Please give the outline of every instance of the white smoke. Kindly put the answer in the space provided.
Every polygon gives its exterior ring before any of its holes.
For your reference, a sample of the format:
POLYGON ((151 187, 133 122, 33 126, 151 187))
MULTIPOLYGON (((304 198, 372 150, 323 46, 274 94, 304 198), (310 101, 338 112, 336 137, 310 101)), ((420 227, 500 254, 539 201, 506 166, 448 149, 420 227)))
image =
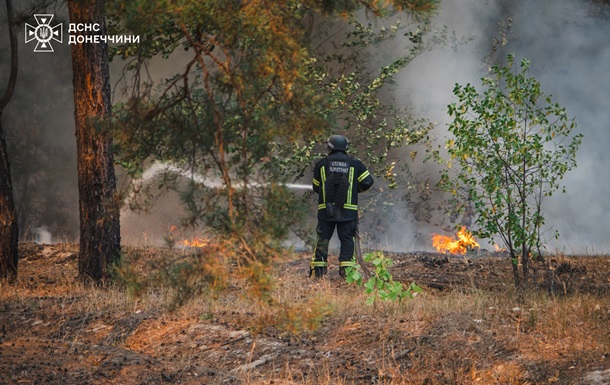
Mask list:
MULTIPOLYGON (((480 78, 486 74, 489 57, 501 60, 509 53, 514 53, 518 59, 527 58, 531 60, 531 72, 541 82, 543 91, 553 95, 553 99, 567 108, 568 113, 576 118, 579 132, 585 136, 578 154, 578 168, 566 176, 567 194, 558 194, 545 202, 547 223, 560 232, 561 238, 549 246, 571 253, 606 253, 610 248, 610 203, 606 191, 610 177, 608 150, 610 146, 610 110, 607 106, 610 86, 610 43, 610 3, 605 0, 452 0, 442 2, 439 14, 433 21, 435 29, 448 31, 449 43, 420 55, 400 73, 394 97, 400 106, 413 106, 415 114, 437 123, 433 132, 441 141, 445 135, 448 118, 446 106, 453 100, 452 90, 455 84, 469 82, 480 87, 480 78), (508 25, 505 44, 497 44, 493 39, 501 39, 500 28, 508 25)), ((53 175, 53 179, 40 182, 46 187, 51 182, 69 186, 61 196, 73 204, 64 211, 70 212, 70 222, 77 222, 76 173, 72 101, 70 97, 71 75, 69 46, 61 44, 51 56, 35 53, 20 40, 21 69, 15 96, 7 108, 5 116, 31 116, 41 128, 41 140, 48 144, 66 144, 65 155, 55 162, 70 175, 53 175)), ((430 233, 442 231, 435 222, 417 222, 409 209, 394 201, 396 222, 381 231, 383 238, 378 240, 379 246, 394 250, 420 250, 429 248, 430 233)), ((145 222, 166 229, 180 221, 178 199, 168 198, 167 202, 160 201, 154 208, 163 212, 158 216, 149 215, 145 222)), ((136 215, 124 211, 122 216, 123 240, 148 236, 145 229, 131 226, 136 215)), ((179 70, 180 61, 161 60, 151 69, 157 79, 170 76, 179 70)), ((412 167, 415 172, 426 171, 431 175, 436 174, 429 164, 421 165, 419 155, 412 167)), ((5 26, 1 26, 0 55, 4 60, 7 53, 5 26)), ((113 87, 120 90, 117 79, 123 65, 116 61, 113 65, 113 87)), ((0 62, 0 80, 6 79, 7 60, 0 62)), ((49 225, 49 231, 58 234, 57 227, 49 225)), ((16 125, 5 122, 7 129, 16 125)), ((51 193, 58 188, 46 188, 51 193)))
MULTIPOLYGON (((456 83, 464 84, 469 82, 480 88, 480 78, 487 73, 489 65, 505 59, 507 53, 514 53, 517 59, 528 58, 531 62, 530 72, 541 82, 543 91, 565 107, 570 115, 576 118, 579 132, 585 135, 578 157, 578 168, 566 176, 567 194, 558 194, 545 202, 545 214, 552 231, 559 230, 561 237, 558 241, 551 241, 548 246, 551 251, 559 249, 569 253, 603 253, 610 250, 610 220, 607 214, 610 210, 610 199, 605 199, 605 188, 610 177, 607 154, 610 138, 605 126, 610 122, 610 110, 605 106, 610 85, 610 74, 607 70, 610 59, 610 46, 607 42, 610 31, 610 5, 590 0, 560 0, 556 1, 530 0, 453 0, 442 2, 440 12, 433 22, 435 30, 448 30, 448 44, 421 54, 398 75, 394 98, 400 106, 413 106, 415 114, 436 123, 432 134, 442 141, 446 138, 447 106, 454 100, 452 90, 456 83), (507 32, 503 41, 502 28, 507 32)), ((382 229, 364 226, 361 232, 374 234, 369 247, 399 251, 430 250, 432 233, 445 233, 441 227, 442 221, 417 222, 411 210, 394 201, 393 223, 382 229)), ((431 164, 421 164, 422 155, 410 166, 414 172, 424 172, 433 177, 438 173, 431 164)), ((373 214, 364 212, 365 219, 373 214)))
POLYGON ((52 242, 52 235, 48 228, 43 226, 43 227, 34 228, 32 229, 32 233, 34 236, 34 243, 41 244, 51 244, 52 242))
POLYGON ((435 134, 442 142, 446 137, 446 126, 449 119, 446 106, 453 101, 452 89, 456 83, 465 84, 469 82, 481 90, 480 78, 485 75, 488 67, 486 60, 495 49, 492 59, 502 61, 509 52, 515 54, 517 61, 527 57, 531 62, 530 71, 541 83, 542 90, 567 109, 569 116, 576 118, 578 132, 585 135, 577 157, 578 167, 565 177, 566 194, 557 194, 544 202, 545 215, 552 232, 559 230, 560 240, 548 242, 549 251, 559 250, 569 253, 607 253, 610 249, 610 201, 606 193, 610 179, 608 151, 610 144, 610 110, 608 106, 610 75, 608 68, 610 61, 610 4, 583 0, 544 1, 540 0, 456 0, 442 2, 440 13, 434 22, 437 28, 447 27, 450 32, 455 31, 456 41, 466 40, 462 45, 452 43, 421 55, 401 74, 396 98, 414 106, 419 115, 436 122, 435 134), (502 39, 500 31, 502 25, 510 25, 503 45, 496 43, 502 39))

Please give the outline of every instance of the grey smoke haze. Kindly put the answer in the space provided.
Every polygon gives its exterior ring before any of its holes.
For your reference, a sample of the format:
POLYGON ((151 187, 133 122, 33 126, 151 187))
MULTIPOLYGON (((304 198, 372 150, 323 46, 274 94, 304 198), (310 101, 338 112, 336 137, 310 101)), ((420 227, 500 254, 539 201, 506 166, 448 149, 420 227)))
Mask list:
MULTIPOLYGON (((76 240, 78 229, 78 203, 74 129, 70 50, 67 44, 53 43, 54 53, 34 53, 35 42, 26 45, 24 41, 24 25, 20 25, 18 33, 19 51, 19 71, 15 92, 2 117, 11 163, 11 169, 21 236, 32 241, 43 233, 41 229, 47 228, 52 232, 54 241, 76 240)), ((0 92, 4 92, 9 71, 8 32, 5 3, 0 6, 0 92)), ((56 14, 54 22, 66 22, 62 7, 46 9, 46 13, 56 14)), ((14 2, 15 11, 19 14, 25 10, 29 2, 14 2)), ((32 20, 27 21, 32 24, 37 24, 32 20)))
POLYGON ((570 116, 575 117, 579 132, 585 136, 577 157, 578 167, 565 177, 566 194, 558 194, 544 202, 547 224, 560 231, 561 239, 548 243, 551 251, 606 253, 610 250, 610 200, 607 195, 609 184, 610 109, 607 104, 610 97, 610 1, 570 0, 553 1, 535 0, 463 0, 443 2, 440 14, 434 23, 438 28, 445 25, 459 37, 470 37, 470 41, 455 48, 450 45, 421 55, 400 75, 400 86, 395 97, 414 106, 418 113, 436 123, 435 135, 444 141, 448 119, 446 106, 453 101, 452 89, 455 83, 465 84, 469 82, 481 90, 479 79, 486 74, 489 63, 497 64, 509 53, 515 54, 517 61, 527 57, 531 62, 530 71, 541 83, 542 90, 566 108, 570 116), (494 39, 501 39, 500 24, 509 26, 504 46, 494 45, 494 39), (494 47, 498 50, 491 56, 494 47))
MULTIPOLYGON (((485 75, 490 60, 502 60, 509 53, 514 53, 518 59, 527 58, 531 60, 531 72, 541 82, 543 90, 550 94, 576 118, 579 132, 585 135, 578 157, 578 168, 566 177, 567 195, 560 194, 545 202, 547 222, 561 232, 561 240, 549 246, 571 253, 585 252, 604 253, 610 251, 610 201, 606 193, 609 182, 610 109, 608 105, 610 82, 610 6, 608 1, 591 0, 448 0, 441 3, 441 11, 433 24, 440 30, 444 25, 456 41, 422 54, 400 74, 394 96, 401 105, 413 105, 417 114, 436 123, 434 134, 442 140, 446 133, 447 114, 446 107, 452 100, 453 84, 470 82, 479 86, 479 79, 485 75), (494 45, 494 38, 501 38, 500 24, 506 25, 511 19, 504 46, 494 45)), ((76 187, 76 173, 70 56, 68 44, 59 45, 53 54, 33 53, 32 45, 24 45, 22 30, 20 38, 21 69, 16 93, 3 118, 5 129, 18 131, 16 136, 35 135, 52 148, 47 161, 59 172, 38 182, 50 196, 43 200, 47 206, 64 205, 62 226, 72 225, 77 231, 78 205, 76 187)), ((409 211, 397 203, 394 225, 384 231, 377 241, 381 247, 398 250, 421 250, 430 248, 430 233, 443 231, 430 223, 417 222, 409 211)), ((136 243, 138 238, 160 234, 146 234, 146 225, 154 224, 159 232, 165 232, 170 225, 179 223, 179 218, 174 218, 177 201, 157 205, 158 217, 142 218, 123 212, 123 240, 136 243)), ((4 9, 0 6, 0 87, 4 87, 7 72, 7 38, 4 9)), ((154 72, 168 76, 178 71, 171 62, 161 62, 154 72)), ((40 217, 29 225, 33 227, 45 226, 55 234, 51 217, 40 217)), ((412 169, 433 175, 437 172, 428 164, 415 163, 412 169)), ((120 73, 116 62, 112 68, 113 87, 120 73)))

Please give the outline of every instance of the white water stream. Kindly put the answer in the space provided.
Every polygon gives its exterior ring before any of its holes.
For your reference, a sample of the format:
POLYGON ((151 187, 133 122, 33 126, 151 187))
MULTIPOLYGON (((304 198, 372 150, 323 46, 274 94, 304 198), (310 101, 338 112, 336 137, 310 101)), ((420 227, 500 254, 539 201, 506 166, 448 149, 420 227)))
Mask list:
MULTIPOLYGON (((128 203, 130 198, 126 199, 125 206, 121 212, 121 231, 122 243, 139 246, 165 246, 165 237, 171 233, 169 229, 180 225, 181 218, 187 215, 177 193, 168 192, 156 197, 153 205, 143 213, 132 211, 128 203)), ((155 179, 167 174, 179 175, 196 183, 211 189, 222 189, 226 187, 223 182, 217 175, 205 175, 167 163, 153 163, 134 183, 136 186, 141 185, 145 186, 154 183, 155 179)), ((197 230, 178 230, 174 237, 179 240, 180 238, 191 239, 198 238, 201 233, 197 230)), ((284 185, 289 189, 303 191, 312 190, 311 184, 288 183, 284 185)), ((307 247, 294 233, 287 242, 287 246, 292 246, 298 249, 307 247)), ((256 188, 265 185, 260 183, 249 183, 249 188, 256 188)), ((239 190, 243 184, 237 183, 233 186, 239 190)))
MULTIPOLYGON (((164 173, 170 173, 177 174, 192 180, 209 188, 213 188, 217 189, 225 187, 221 179, 216 176, 209 176, 197 173, 194 173, 188 170, 166 163, 155 163, 143 173, 140 179, 141 182, 147 182, 159 174, 164 173)), ((290 189, 303 190, 312 190, 312 186, 308 184, 302 184, 288 183, 283 185, 290 189)), ((250 183, 248 187, 255 188, 263 186, 261 183, 250 183)), ((238 188, 241 188, 242 184, 237 183, 238 188)))

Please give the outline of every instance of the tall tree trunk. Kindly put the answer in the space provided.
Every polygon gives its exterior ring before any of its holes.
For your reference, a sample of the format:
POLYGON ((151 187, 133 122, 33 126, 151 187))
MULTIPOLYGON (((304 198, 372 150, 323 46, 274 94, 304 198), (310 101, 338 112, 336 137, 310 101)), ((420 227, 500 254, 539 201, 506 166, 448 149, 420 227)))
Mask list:
MULTIPOLYGON (((80 219, 80 252, 78 266, 81 279, 99 282, 110 277, 112 263, 118 261, 120 250, 120 228, 118 202, 116 198, 116 183, 114 171, 111 137, 103 130, 98 129, 106 118, 110 116, 110 84, 107 43, 84 43, 71 45, 72 56, 77 151, 80 219)), ((106 35, 103 0, 69 0, 70 22, 99 26, 99 31, 82 32, 106 35)))
POLYGON ((0 278, 7 278, 12 281, 17 277, 18 259, 18 240, 19 234, 14 202, 13 197, 13 192, 10 168, 6 146, 1 121, 0 122, 0 278))
POLYGON ((14 20, 14 14, 11 0, 6 1, 8 20, 11 59, 10 62, 10 72, 8 84, 3 96, 0 99, 0 278, 7 278, 12 281, 17 277, 18 259, 18 244, 19 232, 14 203, 12 181, 8 156, 1 120, 4 109, 10 100, 16 84, 18 67, 18 51, 15 21, 14 20))

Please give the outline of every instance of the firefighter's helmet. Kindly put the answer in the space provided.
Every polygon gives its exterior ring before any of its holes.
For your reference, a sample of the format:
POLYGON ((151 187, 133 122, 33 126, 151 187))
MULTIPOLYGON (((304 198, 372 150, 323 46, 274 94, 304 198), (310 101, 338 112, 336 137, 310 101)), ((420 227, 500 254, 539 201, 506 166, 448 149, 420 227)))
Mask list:
POLYGON ((349 146, 349 142, 347 138, 345 136, 341 135, 333 135, 328 138, 328 139, 327 143, 329 151, 347 151, 347 150, 349 146))

